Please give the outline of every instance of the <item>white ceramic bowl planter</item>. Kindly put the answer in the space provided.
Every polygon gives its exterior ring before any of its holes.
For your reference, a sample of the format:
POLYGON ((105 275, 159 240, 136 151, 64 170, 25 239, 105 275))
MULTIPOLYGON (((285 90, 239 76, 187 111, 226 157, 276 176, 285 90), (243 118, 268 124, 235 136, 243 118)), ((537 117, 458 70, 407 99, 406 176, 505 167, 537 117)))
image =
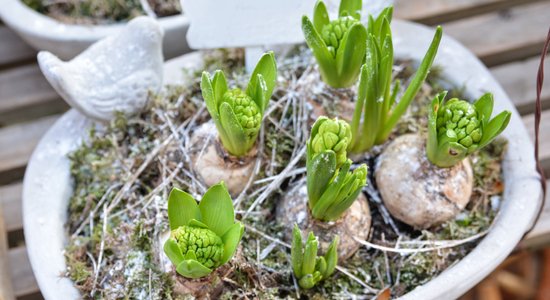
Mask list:
MULTIPOLYGON (((457 86, 466 86, 466 95, 469 99, 478 97, 488 90, 494 93, 495 103, 494 111, 511 110, 513 114, 509 125, 502 135, 510 141, 503 164, 505 189, 501 208, 489 232, 469 254, 429 282, 404 295, 401 299, 453 299, 467 291, 495 268, 513 249, 532 222, 536 213, 541 192, 535 169, 532 146, 526 130, 509 98, 489 72, 473 54, 451 38, 444 37, 434 64, 443 67, 443 77, 457 86)), ((69 279, 60 277, 66 267, 63 251, 67 238, 64 224, 67 219, 67 204, 72 191, 67 154, 76 149, 87 134, 92 122, 73 109, 60 118, 42 139, 32 156, 25 175, 23 196, 25 236, 32 266, 43 295, 47 299, 80 299, 78 291, 69 279)), ((392 25, 397 59, 411 59, 418 62, 424 54, 425 46, 431 41, 433 30, 419 25, 395 20, 392 25)), ((201 67, 201 56, 194 53, 165 63, 165 78, 177 82, 182 67, 194 69, 201 67)))
MULTIPOLYGON (((65 60, 72 58, 87 48, 92 44, 102 38, 113 34, 120 30, 125 23, 108 25, 84 25, 68 24, 61 22, 37 12, 27 6, 20 0, 5 0, 0 7, 0 17, 2 21, 15 31, 19 36, 37 50, 45 50, 50 52, 65 60)), ((163 46, 165 58, 171 58, 180 55, 189 51, 185 38, 189 23, 185 15, 178 14, 172 16, 164 17, 157 19, 164 31, 164 37, 163 46)))

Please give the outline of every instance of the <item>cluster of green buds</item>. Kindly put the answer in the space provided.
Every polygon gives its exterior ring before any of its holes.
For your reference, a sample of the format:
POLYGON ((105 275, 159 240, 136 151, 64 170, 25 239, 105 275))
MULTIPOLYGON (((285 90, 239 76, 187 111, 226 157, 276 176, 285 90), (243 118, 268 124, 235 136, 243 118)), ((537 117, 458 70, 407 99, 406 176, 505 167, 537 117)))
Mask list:
POLYGON ((164 245, 164 251, 169 259, 176 267, 176 271, 181 275, 188 278, 200 278, 208 275, 216 268, 228 262, 234 254, 244 232, 244 226, 239 222, 235 222, 233 205, 232 200, 223 182, 209 188, 198 205, 191 195, 176 188, 172 189, 168 201, 168 213, 170 229, 170 236, 164 245))
POLYGON ((307 16, 303 16, 302 21, 302 29, 307 43, 317 60, 322 78, 329 85, 335 88, 343 88, 351 86, 356 82, 365 54, 367 33, 366 29, 360 20, 360 15, 362 4, 362 0, 341 0, 339 8, 339 16, 337 20, 330 21, 327 9, 323 1, 319 0, 314 9, 313 24, 307 16))
POLYGON ((307 143, 307 186, 309 207, 314 218, 324 221, 329 221, 338 219, 346 209, 352 205, 366 183, 367 175, 367 166, 363 164, 351 172, 352 161, 348 159, 346 150, 352 137, 349 124, 342 120, 332 119, 322 116, 317 119, 312 128, 310 137, 307 143))
POLYGON ((265 110, 271 97, 277 78, 277 68, 273 52, 268 52, 263 55, 256 66, 250 78, 246 92, 238 88, 228 89, 227 82, 224 73, 220 70, 216 71, 212 79, 207 72, 203 72, 201 83, 202 94, 209 112, 217 128, 222 144, 230 154, 240 157, 245 156, 255 144, 260 128, 265 110))
POLYGON ((502 112, 492 119, 490 119, 492 112, 494 103, 492 94, 488 93, 482 96, 472 104, 466 101, 454 98, 445 102, 446 92, 442 92, 433 99, 429 116, 428 125, 427 156, 432 163, 440 167, 452 167, 461 161, 473 152, 486 146, 506 128, 511 118, 511 112, 507 111, 502 112))
POLYGON ((335 236, 328 249, 324 257, 322 256, 317 256, 318 246, 318 241, 312 232, 310 232, 304 248, 303 244, 301 232, 296 223, 293 230, 293 237, 291 249, 291 261, 294 274, 298 281, 299 286, 304 289, 309 289, 315 286, 320 281, 329 277, 334 271, 337 265, 338 258, 337 251, 337 246, 339 241, 339 237, 335 236))
POLYGON ((392 18, 393 8, 389 7, 382 11, 376 19, 369 15, 368 28, 368 35, 366 45, 366 60, 361 69, 357 100, 351 125, 353 138, 349 150, 356 153, 367 151, 375 145, 383 143, 389 136, 401 117, 420 89, 428 74, 437 52, 442 35, 441 27, 437 28, 433 39, 419 67, 400 100, 396 101, 400 88, 400 82, 396 81, 392 86, 392 70, 394 59, 392 36, 390 24, 392 18))

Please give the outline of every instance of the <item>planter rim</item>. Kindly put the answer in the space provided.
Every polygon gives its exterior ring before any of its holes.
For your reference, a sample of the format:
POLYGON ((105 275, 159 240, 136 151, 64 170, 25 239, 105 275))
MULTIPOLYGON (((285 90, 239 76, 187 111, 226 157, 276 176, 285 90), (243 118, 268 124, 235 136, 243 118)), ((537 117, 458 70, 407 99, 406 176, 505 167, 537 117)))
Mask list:
MULTIPOLYGON (((19 0, 6 0, 0 8, 0 17, 4 22, 17 31, 32 36, 38 36, 57 41, 95 41, 105 36, 112 34, 114 30, 118 30, 127 22, 122 22, 113 24, 93 25, 67 24, 33 10, 19 0)), ((169 30, 186 25, 188 21, 187 17, 180 13, 172 16, 162 17, 156 19, 164 30, 169 30)))
MULTIPOLYGON (((489 232, 468 255, 427 283, 404 295, 401 299, 447 299, 456 298, 480 281, 507 257, 533 222, 542 193, 535 167, 532 144, 526 129, 512 102, 484 65, 468 50, 450 37, 444 36, 434 64, 443 66, 443 77, 458 85, 467 84, 466 95, 470 98, 478 97, 487 91, 493 92, 495 100, 494 112, 499 112, 505 109, 512 111, 510 125, 503 133, 510 143, 503 164, 503 174, 505 186, 501 208, 489 232)), ((45 299, 80 299, 79 293, 70 279, 59 276, 66 270, 63 248, 67 240, 67 234, 64 225, 67 215, 67 204, 72 192, 69 162, 65 155, 78 146, 92 122, 73 109, 61 117, 42 138, 32 155, 26 171, 23 186, 23 205, 25 238, 30 261, 39 286, 45 299)), ((425 26, 403 21, 395 20, 392 25, 394 33, 395 57, 420 61, 431 40, 434 30, 425 26)), ((181 67, 198 67, 202 64, 200 53, 194 52, 165 63, 165 76, 172 84, 182 79, 181 67)))

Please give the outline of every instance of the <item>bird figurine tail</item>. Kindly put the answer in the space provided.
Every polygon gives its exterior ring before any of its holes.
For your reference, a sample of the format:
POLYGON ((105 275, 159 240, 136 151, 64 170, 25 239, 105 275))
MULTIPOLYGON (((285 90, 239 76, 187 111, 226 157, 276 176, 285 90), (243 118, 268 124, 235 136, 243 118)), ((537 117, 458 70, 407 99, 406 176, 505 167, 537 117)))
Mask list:
POLYGON ((70 61, 64 62, 51 53, 46 51, 39 52, 37 58, 42 72, 52 86, 67 103, 85 115, 96 120, 108 121, 115 117, 117 111, 129 116, 134 115, 142 111, 146 105, 149 97, 149 92, 157 93, 162 86, 163 60, 162 49, 163 31, 158 22, 150 17, 137 17, 132 20, 116 34, 102 39, 92 45, 70 61))

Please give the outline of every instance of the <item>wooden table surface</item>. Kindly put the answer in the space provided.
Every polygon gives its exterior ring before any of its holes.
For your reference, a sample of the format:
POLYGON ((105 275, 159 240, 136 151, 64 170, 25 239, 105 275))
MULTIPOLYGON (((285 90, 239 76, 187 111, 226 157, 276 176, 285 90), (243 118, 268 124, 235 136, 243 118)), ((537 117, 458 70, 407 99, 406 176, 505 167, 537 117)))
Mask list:
MULTIPOLYGON (((0 22, 0 273, 2 278, 0 285, 8 278, 2 268, 7 268, 15 296, 19 299, 42 299, 27 257, 22 226, 21 196, 22 180, 27 162, 35 146, 45 132, 68 107, 50 86, 42 75, 36 61, 36 51, 29 47, 12 31, 0 22), (4 250, 8 259, 1 261, 4 250), (7 235, 7 247, 3 241, 7 235)), ((533 133, 536 74, 540 53, 550 25, 550 0, 395 0, 395 14, 397 18, 411 20, 430 25, 442 24, 445 33, 457 39, 474 52, 488 67, 507 92, 517 107, 532 137, 533 133)), ((541 148, 542 162, 546 172, 550 172, 550 59, 546 62, 547 77, 543 93, 543 110, 541 148)), ((550 246, 550 199, 542 217, 528 241, 533 244, 550 246)))

